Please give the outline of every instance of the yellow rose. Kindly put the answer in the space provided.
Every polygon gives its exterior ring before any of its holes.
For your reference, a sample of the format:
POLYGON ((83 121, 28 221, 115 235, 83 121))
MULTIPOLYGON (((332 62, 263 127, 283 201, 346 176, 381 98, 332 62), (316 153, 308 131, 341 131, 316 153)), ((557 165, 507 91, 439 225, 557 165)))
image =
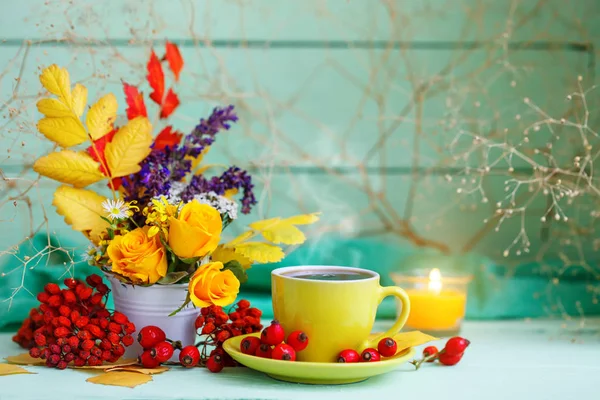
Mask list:
POLYGON ((201 204, 197 200, 193 200, 182 207, 178 217, 170 219, 170 223, 168 239, 169 246, 178 257, 185 258, 203 257, 215 249, 219 242, 222 229, 222 221, 219 212, 214 208, 206 204, 201 204))
POLYGON ((231 270, 221 270, 225 266, 220 262, 211 262, 199 267, 190 280, 188 288, 192 302, 199 307, 207 307, 211 305, 226 306, 234 302, 239 292, 240 283, 231 270))
POLYGON ((142 228, 138 228, 130 232, 123 236, 116 236, 111 241, 107 249, 108 256, 112 262, 112 270, 117 273, 131 279, 133 283, 142 284, 153 284, 166 275, 167 269, 167 261, 166 252, 160 241, 159 236, 148 237, 148 226, 142 228))

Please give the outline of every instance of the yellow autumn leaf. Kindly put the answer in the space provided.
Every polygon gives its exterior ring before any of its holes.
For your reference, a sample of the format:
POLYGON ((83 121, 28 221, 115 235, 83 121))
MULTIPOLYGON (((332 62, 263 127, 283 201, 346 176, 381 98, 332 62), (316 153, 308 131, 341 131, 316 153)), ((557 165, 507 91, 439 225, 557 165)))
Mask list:
POLYGON ((93 365, 95 366, 86 365, 79 367, 74 366, 71 368, 78 369, 104 370, 107 371, 116 368, 131 366, 135 365, 137 363, 137 359, 131 358, 121 358, 113 363, 104 363, 101 365, 93 365))
POLYGON ((271 244, 259 242, 245 242, 247 243, 242 243, 235 246, 235 252, 249 259, 253 262, 260 263, 269 263, 281 261, 285 256, 283 250, 279 247, 271 244))
POLYGON ((92 139, 95 140, 99 139, 112 130, 115 119, 116 120, 118 105, 115 95, 110 93, 101 98, 94 104, 90 108, 86 116, 86 124, 89 133, 92 139))
POLYGON ((112 177, 121 177, 138 172, 140 169, 139 163, 150 153, 153 139, 151 133, 152 126, 146 117, 137 117, 130 121, 116 133, 112 141, 106 145, 105 155, 108 165, 112 177))
POLYGON ((40 82, 49 92, 57 96, 64 104, 71 105, 72 103, 72 97, 70 85, 70 79, 68 71, 64 68, 61 68, 55 64, 53 64, 43 70, 40 76, 40 82))
POLYGON ((393 337, 397 344, 397 353, 412 347, 418 346, 432 341, 438 340, 438 338, 429 335, 419 331, 410 331, 408 332, 402 332, 397 334, 393 337))
POLYGON ((69 106, 58 100, 53 98, 45 98, 38 101, 36 105, 39 112, 43 114, 47 117, 56 118, 60 118, 65 117, 70 118, 73 116, 73 112, 69 106))
POLYGON ((105 213, 102 207, 102 203, 106 198, 88 190, 73 188, 65 185, 58 187, 54 194, 53 205, 57 208, 57 213, 65 217, 65 222, 70 225, 74 230, 81 231, 93 241, 97 242, 101 233, 108 227, 108 223, 101 218, 105 213))
POLYGON ((58 118, 48 117, 40 120, 37 125, 39 131, 50 140, 51 140, 63 147, 71 147, 85 142, 88 138, 87 134, 83 125, 76 117, 66 117, 58 118))
POLYGON ((71 107, 73 111, 77 116, 77 117, 81 117, 85 109, 85 105, 87 104, 87 97, 88 93, 87 89, 84 85, 80 84, 76 84, 72 92, 72 103, 71 107))
POLYGON ((304 225, 311 224, 318 221, 320 217, 321 212, 317 212, 315 213, 305 214, 293 216, 285 219, 285 221, 291 224, 296 225, 304 225))
POLYGON ((268 219, 256 221, 250 224, 249 227, 257 231, 264 231, 262 230, 270 229, 278 225, 282 220, 279 216, 275 218, 268 219))
POLYGON ((146 368, 142 366, 138 365, 131 365, 127 366, 122 366, 112 367, 106 370, 106 372, 115 371, 126 371, 144 374, 149 375, 159 374, 167 371, 171 368, 165 366, 161 366, 154 368, 146 368))
POLYGON ((19 374, 33 374, 33 373, 19 366, 12 364, 6 364, 0 363, 0 376, 19 374))
POLYGON ((251 231, 247 231, 225 244, 225 247, 232 248, 241 243, 254 236, 256 234, 255 233, 251 231))
POLYGON ((29 355, 29 353, 22 353, 15 356, 9 356, 4 358, 9 364, 26 365, 45 365, 45 361, 39 358, 34 358, 29 355))
POLYGON ((228 262, 233 260, 238 261, 245 270, 251 267, 252 261, 246 257, 241 254, 235 252, 235 250, 231 248, 227 248, 220 244, 213 252, 211 256, 212 261, 218 261, 224 264, 228 262))
POLYGON ((96 376, 87 379, 86 381, 91 383, 114 386, 122 386, 132 388, 145 383, 152 381, 152 377, 149 375, 128 371, 112 371, 96 376))
POLYGON ((99 163, 94 160, 87 153, 80 151, 65 150, 58 152, 54 152, 40 158, 33 164, 33 170, 40 174, 63 183, 70 184, 78 188, 84 187, 88 185, 100 181, 106 177, 99 171, 99 163))

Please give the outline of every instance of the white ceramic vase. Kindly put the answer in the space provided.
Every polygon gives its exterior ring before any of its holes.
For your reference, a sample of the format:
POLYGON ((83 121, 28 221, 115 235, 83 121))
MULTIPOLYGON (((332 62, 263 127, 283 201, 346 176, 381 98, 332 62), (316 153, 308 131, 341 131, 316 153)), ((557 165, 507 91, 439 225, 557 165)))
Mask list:
MULTIPOLYGON (((156 285, 147 287, 135 286, 122 283, 110 276, 106 276, 111 283, 115 310, 124 314, 136 325, 135 343, 126 349, 125 358, 136 358, 142 353, 142 349, 137 340, 137 335, 140 329, 149 325, 157 326, 164 330, 169 339, 181 341, 183 346, 194 344, 196 339, 195 320, 200 311, 191 304, 186 307, 173 316, 168 316, 181 306, 185 300, 188 288, 188 284, 156 285)), ((176 350, 171 360, 177 362, 179 350, 176 350)))

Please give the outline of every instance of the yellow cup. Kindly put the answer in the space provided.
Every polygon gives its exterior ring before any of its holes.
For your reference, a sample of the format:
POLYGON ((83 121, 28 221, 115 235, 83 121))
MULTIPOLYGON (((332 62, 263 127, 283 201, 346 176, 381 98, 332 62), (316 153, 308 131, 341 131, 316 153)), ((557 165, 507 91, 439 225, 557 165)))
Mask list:
POLYGON ((287 333, 297 330, 305 332, 309 338, 309 346, 297 354, 297 359, 302 361, 323 362, 335 362, 340 351, 347 349, 355 349, 359 352, 369 347, 376 348, 379 340, 384 337, 392 336, 399 332, 406 322, 410 309, 409 297, 400 287, 383 287, 379 285, 380 276, 372 271, 356 268, 332 266, 314 266, 308 265, 280 268, 272 271, 272 298, 275 318, 280 322, 287 333), (375 321, 377 307, 386 296, 396 296, 402 305, 398 318, 392 327, 386 332, 370 340, 368 339, 375 321), (294 275, 303 274, 337 274, 335 273, 367 275, 364 279, 348 280, 316 280, 300 278, 294 275))

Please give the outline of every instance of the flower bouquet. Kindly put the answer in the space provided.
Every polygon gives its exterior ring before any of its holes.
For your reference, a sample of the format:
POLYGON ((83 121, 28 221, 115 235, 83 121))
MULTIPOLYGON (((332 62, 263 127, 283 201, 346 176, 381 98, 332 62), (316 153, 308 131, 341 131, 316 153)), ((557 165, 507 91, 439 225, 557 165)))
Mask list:
POLYGON ((219 175, 207 176, 212 166, 202 164, 202 160, 218 133, 227 130, 238 119, 233 106, 215 109, 186 135, 164 122, 177 108, 180 102, 173 88, 167 90, 163 64, 167 64, 176 83, 184 63, 176 45, 166 42, 166 55, 161 59, 152 51, 147 66, 147 78, 151 91, 149 99, 157 105, 158 123, 164 126, 155 138, 142 92, 136 87, 123 82, 127 121, 120 126, 116 125, 118 106, 116 96, 110 92, 86 109, 88 89, 80 83, 71 86, 68 71, 53 64, 42 70, 40 82, 52 96, 38 101, 37 108, 44 116, 37 125, 42 134, 62 148, 36 160, 33 170, 61 183, 54 193, 53 204, 58 212, 73 229, 81 232, 92 242, 86 254, 90 264, 99 267, 111 281, 116 309, 124 313, 139 327, 152 324, 161 326, 170 336, 186 339, 186 334, 176 330, 185 330, 190 341, 195 337, 193 322, 198 313, 189 303, 199 307, 226 306, 234 302, 241 286, 247 279, 246 270, 254 263, 278 262, 286 256, 280 245, 296 245, 305 242, 305 235, 296 227, 318 221, 318 213, 253 222, 244 233, 228 242, 221 241, 223 230, 237 218, 238 212, 249 213, 256 203, 251 175, 233 165, 219 175), (103 181, 108 183, 94 191, 84 188, 103 181), (165 318, 179 312, 178 317, 190 315, 186 318, 165 318), (180 328, 171 328, 179 320, 180 328))

